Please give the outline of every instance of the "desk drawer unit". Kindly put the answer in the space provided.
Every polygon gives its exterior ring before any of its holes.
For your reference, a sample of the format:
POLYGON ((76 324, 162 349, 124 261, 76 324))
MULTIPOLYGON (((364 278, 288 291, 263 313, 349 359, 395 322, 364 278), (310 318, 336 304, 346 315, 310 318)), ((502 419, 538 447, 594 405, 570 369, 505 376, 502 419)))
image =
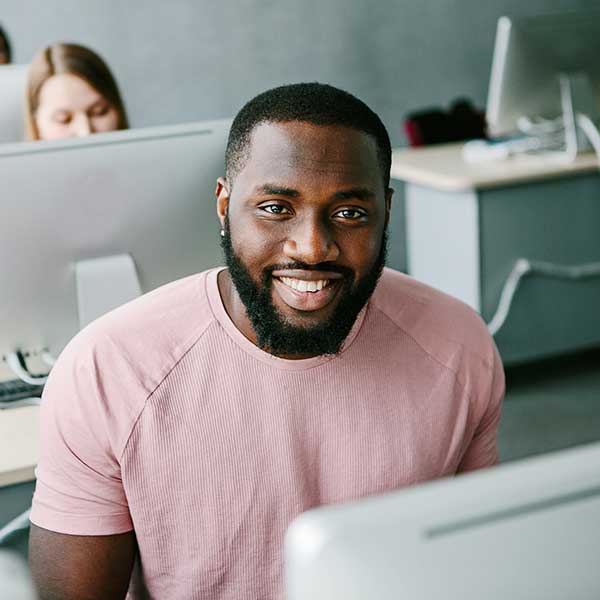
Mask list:
POLYGON ((492 330, 505 363, 515 363, 600 345, 600 176, 590 173, 505 186, 459 191, 445 191, 410 183, 406 184, 407 257, 409 274, 463 300, 479 311, 492 330))

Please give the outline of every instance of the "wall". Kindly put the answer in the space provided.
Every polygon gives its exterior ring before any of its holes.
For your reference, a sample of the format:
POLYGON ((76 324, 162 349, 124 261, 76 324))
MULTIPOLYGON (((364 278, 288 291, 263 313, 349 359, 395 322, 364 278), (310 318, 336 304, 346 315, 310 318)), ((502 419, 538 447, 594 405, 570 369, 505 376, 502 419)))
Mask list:
POLYGON ((97 50, 109 61, 122 85, 134 125, 152 125, 231 116, 253 94, 281 83, 303 80, 319 80, 343 87, 365 100, 383 117, 395 145, 405 142, 401 132, 402 117, 408 110, 426 105, 445 103, 463 93, 481 105, 485 103, 496 21, 501 14, 521 15, 567 9, 599 7, 598 0, 439 0, 236 0, 143 0, 84 0, 1 0, 0 19, 11 35, 17 62, 28 62, 37 48, 57 40, 84 42, 97 50))

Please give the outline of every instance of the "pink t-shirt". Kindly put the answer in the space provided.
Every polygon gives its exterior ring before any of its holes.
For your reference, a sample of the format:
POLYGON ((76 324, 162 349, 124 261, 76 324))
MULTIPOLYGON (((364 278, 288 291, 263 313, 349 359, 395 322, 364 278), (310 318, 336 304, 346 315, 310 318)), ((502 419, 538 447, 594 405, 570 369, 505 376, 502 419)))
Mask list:
POLYGON ((274 599, 283 597, 282 542, 286 527, 295 516, 312 507, 346 501, 497 463, 496 434, 504 388, 503 370, 494 345, 481 319, 464 304, 397 272, 386 269, 371 300, 359 316, 339 355, 297 360, 283 360, 260 350, 243 336, 228 317, 218 292, 217 268, 164 286, 104 316, 76 336, 62 353, 46 386, 42 407, 41 456, 31 518, 36 525, 57 532, 80 535, 119 534, 135 528, 142 581, 150 597, 162 600, 209 600, 274 599))

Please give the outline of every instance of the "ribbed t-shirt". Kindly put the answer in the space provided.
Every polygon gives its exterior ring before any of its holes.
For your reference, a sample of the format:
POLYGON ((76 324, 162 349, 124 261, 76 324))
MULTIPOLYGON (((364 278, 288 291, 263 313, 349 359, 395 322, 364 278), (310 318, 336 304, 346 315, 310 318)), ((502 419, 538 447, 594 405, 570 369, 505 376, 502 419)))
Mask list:
POLYGON ((288 361, 266 353, 243 336, 226 313, 217 285, 218 268, 165 285, 100 318, 77 335, 63 351, 46 385, 41 408, 41 452, 31 518, 36 525, 62 534, 103 535, 135 531, 139 552, 138 571, 145 593, 130 591, 130 597, 148 597, 160 600, 207 600, 280 599, 284 597, 282 547, 285 530, 292 519, 309 508, 352 500, 497 463, 496 433, 504 390, 503 369, 493 342, 479 316, 463 303, 397 272, 386 268, 371 299, 360 314, 339 355, 288 361))

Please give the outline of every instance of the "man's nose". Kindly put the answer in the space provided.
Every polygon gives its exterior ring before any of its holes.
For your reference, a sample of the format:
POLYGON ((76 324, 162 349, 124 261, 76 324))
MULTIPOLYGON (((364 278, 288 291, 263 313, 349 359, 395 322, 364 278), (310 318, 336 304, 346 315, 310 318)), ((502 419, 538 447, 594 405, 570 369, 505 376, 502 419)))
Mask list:
POLYGON ((73 123, 73 129, 76 137, 84 137, 92 133, 92 129, 89 117, 85 114, 80 113, 75 116, 73 123))
POLYGON ((338 258, 340 253, 338 245, 334 240, 328 227, 317 218, 307 218, 303 222, 298 224, 290 234, 287 239, 284 245, 284 252, 288 258, 296 262, 302 262, 308 264, 318 264, 322 262, 334 261, 338 258))

